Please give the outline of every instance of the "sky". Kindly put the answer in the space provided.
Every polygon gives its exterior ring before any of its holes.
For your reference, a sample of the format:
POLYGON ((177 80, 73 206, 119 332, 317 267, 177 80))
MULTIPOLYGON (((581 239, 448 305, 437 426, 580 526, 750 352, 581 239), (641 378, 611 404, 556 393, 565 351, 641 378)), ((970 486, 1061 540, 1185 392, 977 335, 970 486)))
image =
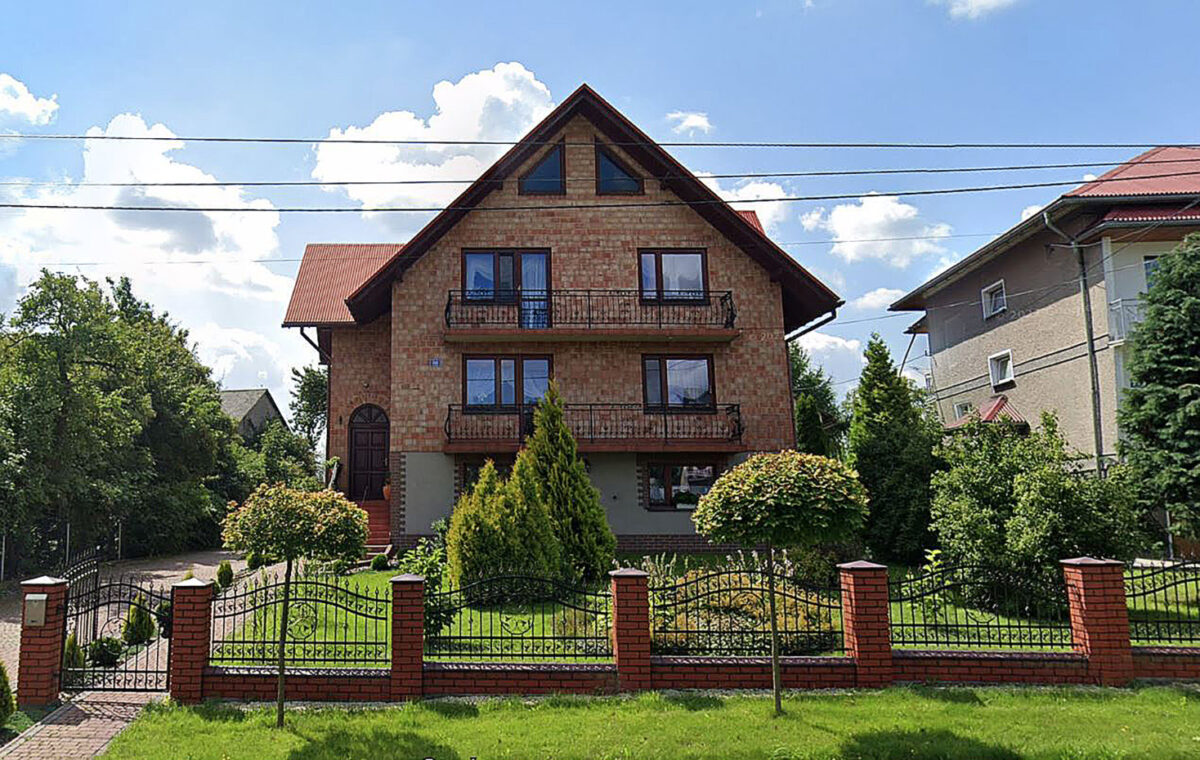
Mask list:
MULTIPOLYGON (((70 3, 0 8, 0 134, 52 134, 298 137, 313 142, 266 144, 0 139, 0 203, 183 205, 268 209, 242 212, 142 212, 0 209, 0 312, 8 313, 42 266, 98 279, 129 275, 137 293, 188 329, 200 356, 225 388, 268 386, 285 406, 290 367, 315 363, 315 353, 295 331, 279 327, 306 242, 403 242, 432 214, 288 215, 272 211, 282 205, 438 206, 457 194, 455 186, 124 188, 84 186, 86 182, 242 182, 270 180, 472 179, 503 150, 484 146, 337 146, 336 138, 512 140, 585 81, 655 139, 686 144, 668 149, 697 174, 725 174, 1097 162, 1094 167, 966 174, 885 175, 709 180, 724 197, 758 211, 774 240, 847 301, 836 321, 801 339, 844 392, 853 388, 871 332, 884 336, 898 362, 909 342, 903 330, 916 316, 888 314, 887 304, 1065 191, 1065 187, 954 195, 905 195, 917 190, 1020 182, 1079 181, 1137 153, 1139 149, 986 149, 956 150, 724 148, 685 145, 705 141, 869 142, 1195 142, 1200 105, 1190 98, 1200 4, 1147 0, 1133 13, 1125 0, 783 0, 751 2, 574 3, 218 2, 201 3, 70 3), (754 199, 848 193, 844 201, 763 203, 754 199)), ((918 380, 928 361, 920 338, 905 371, 918 380)))

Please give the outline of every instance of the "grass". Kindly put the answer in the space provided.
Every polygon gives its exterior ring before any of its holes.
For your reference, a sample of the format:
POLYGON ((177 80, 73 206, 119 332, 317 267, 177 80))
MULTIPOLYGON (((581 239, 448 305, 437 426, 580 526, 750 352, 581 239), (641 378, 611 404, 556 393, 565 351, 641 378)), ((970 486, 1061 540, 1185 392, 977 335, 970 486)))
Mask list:
POLYGON ((630 698, 550 698, 541 700, 427 701, 394 708, 355 710, 328 708, 289 712, 285 729, 276 732, 269 708, 241 709, 216 703, 195 708, 153 706, 111 744, 106 760, 220 760, 224 758, 319 760, 326 758, 433 758, 440 760, 499 758, 574 760, 605 758, 748 760, 752 758, 792 759, 965 760, 1195 758, 1200 755, 1200 690, 1162 687, 1137 690, 1061 689, 958 689, 900 688, 874 692, 789 694, 783 718, 772 718, 769 697, 649 693, 630 698))
POLYGON ((0 726, 0 747, 6 744, 35 723, 50 711, 15 710, 6 723, 0 726))

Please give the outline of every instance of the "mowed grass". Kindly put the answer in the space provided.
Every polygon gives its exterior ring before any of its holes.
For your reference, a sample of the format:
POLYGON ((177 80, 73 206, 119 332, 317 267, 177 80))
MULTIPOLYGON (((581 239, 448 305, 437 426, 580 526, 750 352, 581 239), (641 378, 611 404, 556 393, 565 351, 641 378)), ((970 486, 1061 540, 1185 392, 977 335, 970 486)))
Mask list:
POLYGON ((452 760, 503 758, 573 760, 609 758, 747 760, 754 758, 958 760, 1192 758, 1200 757, 1200 690, 1162 687, 1137 690, 1061 689, 960 689, 898 688, 876 692, 806 693, 787 696, 784 717, 773 718, 768 696, 714 696, 706 694, 646 694, 631 698, 552 698, 540 700, 428 701, 395 708, 354 710, 327 708, 289 712, 284 730, 274 730, 271 708, 241 709, 223 705, 152 707, 114 741, 104 758, 111 760, 214 760, 229 759, 282 760, 425 758, 452 760))

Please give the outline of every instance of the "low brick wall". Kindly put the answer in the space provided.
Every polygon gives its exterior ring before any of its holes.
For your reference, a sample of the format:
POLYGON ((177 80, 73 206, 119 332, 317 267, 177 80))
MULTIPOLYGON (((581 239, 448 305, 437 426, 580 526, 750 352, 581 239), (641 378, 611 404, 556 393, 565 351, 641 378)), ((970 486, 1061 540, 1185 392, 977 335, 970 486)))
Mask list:
POLYGON ((1200 680, 1200 647, 1134 647, 1132 653, 1135 678, 1150 680, 1194 681, 1200 680))
POLYGON ((1084 684, 1094 682, 1089 674, 1087 658, 1077 653, 940 651, 894 650, 892 656, 894 682, 953 684, 1084 684))
MULTIPOLYGON (((718 658, 652 657, 651 662, 651 687, 655 689, 769 689, 772 685, 770 658, 718 658)), ((856 685, 856 664, 852 659, 841 657, 781 657, 781 678, 783 686, 790 689, 851 688, 856 685)))
MULTIPOLYGON (((391 681, 388 670, 297 669, 288 671, 285 680, 286 699, 304 701, 359 702, 389 701, 391 681)), ((222 699, 252 701, 273 701, 277 694, 277 677, 271 668, 232 668, 208 667, 203 672, 203 699, 222 699)))
POLYGON ((489 663, 426 663, 423 670, 424 696, 494 695, 505 694, 530 695, 556 693, 591 694, 610 694, 618 691, 617 668, 612 664, 561 664, 549 663, 527 664, 489 663))

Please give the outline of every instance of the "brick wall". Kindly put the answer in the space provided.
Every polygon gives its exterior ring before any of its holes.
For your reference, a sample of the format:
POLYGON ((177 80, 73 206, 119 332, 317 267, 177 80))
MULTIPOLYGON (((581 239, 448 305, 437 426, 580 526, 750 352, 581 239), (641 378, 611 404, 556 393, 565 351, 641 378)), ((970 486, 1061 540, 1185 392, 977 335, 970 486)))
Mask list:
POLYGON ((59 578, 42 577, 22 583, 22 622, 26 619, 30 596, 44 594, 46 598, 43 624, 38 626, 22 625, 20 641, 17 686, 17 702, 20 707, 39 707, 57 702, 61 680, 61 668, 65 629, 67 582, 59 578))
POLYGON ((610 664, 566 664, 544 663, 533 664, 515 663, 502 664, 482 663, 427 663, 424 667, 424 695, 429 696, 572 693, 577 694, 602 694, 618 691, 617 668, 610 664))
POLYGON ((338 486, 344 491, 348 486, 349 459, 348 454, 348 424, 352 412, 363 404, 373 404, 388 412, 389 422, 393 416, 390 403, 390 316, 384 315, 370 324, 352 327, 331 328, 329 394, 330 416, 328 432, 328 457, 339 457, 342 464, 338 486))
MULTIPOLYGON (((312 670, 288 669, 285 681, 286 700, 350 702, 386 701, 390 699, 391 680, 386 669, 372 673, 350 672, 344 669, 312 670)), ((223 699, 253 701, 274 701, 277 694, 277 677, 269 668, 221 668, 209 667, 203 673, 204 699, 223 699)))

